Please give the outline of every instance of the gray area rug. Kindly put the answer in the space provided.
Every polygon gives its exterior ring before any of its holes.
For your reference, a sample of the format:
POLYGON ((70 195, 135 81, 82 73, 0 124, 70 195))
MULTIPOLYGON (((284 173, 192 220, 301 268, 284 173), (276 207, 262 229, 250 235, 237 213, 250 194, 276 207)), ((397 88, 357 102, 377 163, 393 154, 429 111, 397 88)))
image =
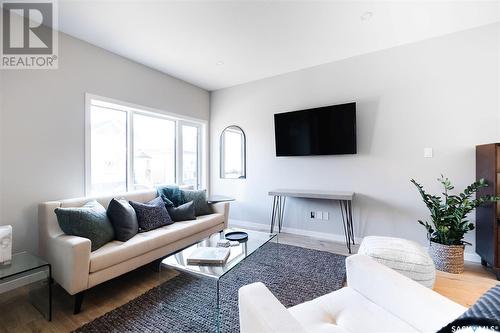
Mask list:
MULTIPOLYGON (((220 282, 221 318, 221 332, 239 332, 238 301, 238 290, 241 286, 258 281, 263 282, 284 305, 288 307, 310 300, 341 288, 346 278, 345 257, 337 254, 281 244, 268 243, 223 277, 220 282), (279 245, 279 261, 277 255, 279 245)), ((126 304, 81 327, 75 331, 80 333, 95 332, 216 332, 216 286, 214 280, 185 274, 180 275, 149 291, 126 304)))

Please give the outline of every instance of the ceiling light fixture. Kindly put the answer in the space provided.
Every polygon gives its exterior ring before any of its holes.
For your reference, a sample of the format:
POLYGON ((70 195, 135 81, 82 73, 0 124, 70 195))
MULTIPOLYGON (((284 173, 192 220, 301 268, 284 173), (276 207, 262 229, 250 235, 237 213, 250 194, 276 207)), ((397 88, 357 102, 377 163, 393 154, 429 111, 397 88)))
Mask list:
POLYGON ((221 66, 219 65, 224 65, 224 62, 222 61, 218 61, 217 60, 216 65, 221 66))
POLYGON ((362 21, 366 21, 370 20, 373 16, 373 12, 367 11, 368 12, 364 12, 360 17, 360 18, 362 21))

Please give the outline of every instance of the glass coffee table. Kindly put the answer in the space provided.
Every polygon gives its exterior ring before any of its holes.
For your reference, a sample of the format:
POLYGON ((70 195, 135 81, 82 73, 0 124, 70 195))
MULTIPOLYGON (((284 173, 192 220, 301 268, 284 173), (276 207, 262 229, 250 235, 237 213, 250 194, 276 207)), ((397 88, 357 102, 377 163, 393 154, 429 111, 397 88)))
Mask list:
MULTIPOLYGON (((216 290, 214 294, 216 298, 216 312, 217 332, 220 332, 220 279, 263 246, 272 241, 278 243, 278 234, 241 229, 240 228, 232 229, 226 229, 219 233, 215 233, 208 237, 194 244, 163 259, 160 265, 160 272, 165 269, 174 269, 185 273, 197 275, 209 278, 214 280, 216 285, 216 290), (187 260, 195 249, 201 247, 216 247, 219 240, 224 239, 225 234, 234 231, 245 231, 248 235, 248 239, 237 246, 229 247, 230 251, 230 255, 224 265, 198 265, 188 264, 187 260)), ((279 254, 277 251, 277 259, 279 254)))

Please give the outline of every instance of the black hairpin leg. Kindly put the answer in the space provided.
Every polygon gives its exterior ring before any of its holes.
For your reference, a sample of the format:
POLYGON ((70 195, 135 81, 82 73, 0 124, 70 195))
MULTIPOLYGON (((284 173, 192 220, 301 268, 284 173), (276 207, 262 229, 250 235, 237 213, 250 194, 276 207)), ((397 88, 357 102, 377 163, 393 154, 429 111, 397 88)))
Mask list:
POLYGON ((277 207, 277 201, 278 197, 276 196, 274 196, 273 199, 273 204, 271 220, 270 233, 273 233, 276 217, 277 207))
POLYGON ((348 217, 347 208, 344 200, 340 200, 339 202, 341 213, 344 231, 345 236, 346 244, 349 254, 351 253, 351 244, 350 237, 351 233, 349 229, 348 217))
POLYGON ((281 213, 281 196, 278 196, 277 199, 277 210, 276 212, 277 216, 278 228, 278 232, 280 231, 280 227, 281 213))
POLYGON ((353 226, 352 207, 352 201, 347 201, 348 211, 348 220, 350 233, 350 237, 353 245, 355 245, 355 241, 354 234, 353 226))
POLYGON ((280 209, 279 210, 280 214, 279 215, 279 232, 281 232, 283 223, 285 208, 286 197, 280 197, 279 204, 280 209))
POLYGON ((283 223, 285 205, 286 197, 277 195, 273 197, 273 206, 271 219, 271 223, 270 232, 273 233, 276 222, 278 223, 278 232, 281 232, 283 223))

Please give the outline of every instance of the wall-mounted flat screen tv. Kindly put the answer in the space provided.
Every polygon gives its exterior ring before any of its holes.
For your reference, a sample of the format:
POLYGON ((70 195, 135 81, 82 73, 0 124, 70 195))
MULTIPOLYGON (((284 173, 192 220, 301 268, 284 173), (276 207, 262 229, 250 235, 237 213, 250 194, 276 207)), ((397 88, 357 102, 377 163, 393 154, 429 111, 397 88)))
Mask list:
POLYGON ((357 154, 356 133, 356 103, 347 103, 345 104, 335 105, 303 110, 276 114, 274 115, 276 156, 295 156, 326 155, 357 154))

